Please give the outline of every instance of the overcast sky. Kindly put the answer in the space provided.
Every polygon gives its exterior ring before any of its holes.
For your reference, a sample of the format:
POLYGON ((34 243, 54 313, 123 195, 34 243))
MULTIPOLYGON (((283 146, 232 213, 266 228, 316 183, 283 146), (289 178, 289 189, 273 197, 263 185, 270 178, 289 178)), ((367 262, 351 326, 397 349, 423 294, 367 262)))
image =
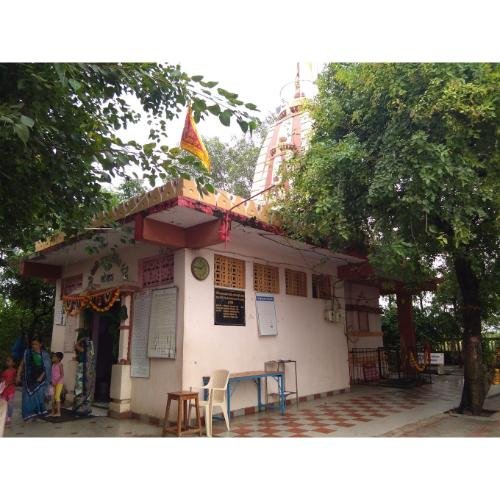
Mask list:
MULTIPOLYGON (((271 60, 250 61, 235 60, 230 64, 221 64, 216 61, 198 61, 174 59, 167 62, 180 65, 190 75, 203 75, 206 80, 219 82, 221 87, 238 94, 240 99, 246 102, 251 102, 257 105, 260 112, 258 116, 263 119, 280 105, 281 96, 285 97, 292 87, 297 70, 295 61, 287 60, 269 61, 271 60)), ((210 116, 205 120, 200 121, 197 126, 200 134, 206 137, 217 136, 228 143, 233 136, 241 137, 243 133, 234 120, 231 121, 231 127, 227 127, 221 124, 218 118, 210 116)), ((142 124, 129 128, 125 131, 120 132, 121 138, 127 140, 135 140, 141 143, 147 143, 149 129, 145 119, 142 124)), ((168 145, 172 147, 179 144, 185 117, 184 112, 180 118, 168 123, 168 145)), ((315 79, 318 71, 324 64, 307 61, 301 63, 301 77, 309 81, 315 79)))
MULTIPOLYGON (((2 18, 7 20, 0 31, 0 61, 149 61, 179 63, 190 75, 201 74, 208 79, 220 82, 222 87, 239 94, 242 101, 256 103, 264 117, 280 104, 280 88, 294 79, 297 61, 312 62, 317 72, 326 61, 382 62, 387 61, 494 61, 500 60, 497 32, 498 2, 486 0, 453 0, 406 2, 398 0, 351 0, 347 2, 316 0, 254 0, 250 2, 223 0, 191 0, 187 2, 162 2, 155 0, 86 0, 85 5, 54 2, 6 2, 2 7, 2 18)), ((227 142, 233 134, 242 135, 237 125, 228 128, 212 118, 197 125, 202 136, 218 136, 227 142)), ((183 117, 168 126, 168 146, 179 145, 183 122, 183 117)), ((123 136, 144 143, 148 142, 148 127, 144 125, 129 129, 123 136)))

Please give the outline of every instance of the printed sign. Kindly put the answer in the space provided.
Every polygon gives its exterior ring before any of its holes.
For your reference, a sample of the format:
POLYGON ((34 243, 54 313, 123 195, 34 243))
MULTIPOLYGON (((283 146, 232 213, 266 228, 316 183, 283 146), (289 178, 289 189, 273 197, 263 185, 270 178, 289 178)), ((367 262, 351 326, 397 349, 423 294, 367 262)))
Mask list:
POLYGON ((214 305, 214 325, 239 326, 245 326, 245 293, 244 291, 215 288, 214 299, 215 304, 214 305))
POLYGON ((277 336, 277 322, 275 306, 275 299, 274 295, 270 294, 256 293, 256 305, 258 324, 259 336, 277 336))
POLYGON ((131 377, 149 378, 150 374, 150 361, 148 357, 148 348, 149 320, 151 305, 151 293, 144 292, 134 293, 132 334, 131 343, 131 377))
POLYGON ((431 357, 430 364, 433 365, 444 365, 444 353, 431 353, 431 357))
POLYGON ((64 311, 63 305, 63 301, 61 300, 57 300, 56 298, 54 309, 54 321, 55 325, 61 326, 65 326, 66 324, 66 315, 64 311))
POLYGON ((149 324, 148 349, 148 356, 152 358, 164 358, 175 359, 176 353, 176 328, 177 288, 158 289, 154 290, 152 294, 151 309, 149 324))
POLYGON ((69 352, 74 352, 74 346, 76 342, 77 338, 77 333, 76 331, 79 326, 79 321, 78 316, 72 316, 66 315, 66 326, 63 351, 66 353, 69 352))

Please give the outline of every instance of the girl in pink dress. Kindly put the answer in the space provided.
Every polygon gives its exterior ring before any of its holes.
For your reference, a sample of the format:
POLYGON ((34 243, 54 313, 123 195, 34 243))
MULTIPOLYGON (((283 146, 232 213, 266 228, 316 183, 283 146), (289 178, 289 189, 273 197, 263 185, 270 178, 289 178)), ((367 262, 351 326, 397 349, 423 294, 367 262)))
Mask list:
POLYGON ((64 374, 63 365, 61 362, 63 358, 63 352, 57 352, 52 355, 52 373, 51 382, 53 387, 53 391, 52 412, 49 416, 61 416, 60 408, 61 400, 61 393, 63 388, 64 378, 64 374))
POLYGON ((8 406, 6 423, 9 424, 11 420, 13 413, 13 404, 15 393, 15 386, 17 371, 15 367, 15 363, 12 357, 8 356, 6 360, 6 368, 0 375, 0 382, 4 382, 5 386, 2 393, 1 392, 0 397, 6 401, 8 406))

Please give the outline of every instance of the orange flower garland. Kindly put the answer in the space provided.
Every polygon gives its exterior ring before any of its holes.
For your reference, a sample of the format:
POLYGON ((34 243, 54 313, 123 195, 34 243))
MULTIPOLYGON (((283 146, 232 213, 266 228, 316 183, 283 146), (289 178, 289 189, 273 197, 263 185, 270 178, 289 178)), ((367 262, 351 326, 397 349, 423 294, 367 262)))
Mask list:
POLYGON ((409 361, 411 366, 415 368, 418 372, 422 372, 425 370, 426 366, 430 364, 430 352, 424 352, 424 361, 422 365, 419 364, 415 358, 412 352, 410 352, 410 357, 409 361))
POLYGON ((94 311, 99 312, 105 312, 111 309, 118 298, 119 298, 120 292, 118 287, 114 292, 110 290, 101 294, 89 296, 89 305, 94 311))
POLYGON ((70 316, 75 316, 85 309, 89 307, 98 312, 108 312, 119 298, 120 294, 120 288, 110 289, 97 292, 89 293, 85 295, 63 296, 63 307, 65 312, 70 316))

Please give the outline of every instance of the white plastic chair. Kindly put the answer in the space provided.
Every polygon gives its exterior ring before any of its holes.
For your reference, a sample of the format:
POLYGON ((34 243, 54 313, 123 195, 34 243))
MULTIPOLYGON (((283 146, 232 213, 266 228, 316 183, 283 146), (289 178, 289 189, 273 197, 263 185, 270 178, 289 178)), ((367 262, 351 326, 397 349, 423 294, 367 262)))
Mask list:
POLYGON ((6 401, 2 399, 0 401, 0 437, 3 437, 6 419, 7 418, 7 414, 8 406, 6 401))
MULTIPOLYGON (((208 390, 208 400, 199 400, 200 409, 204 407, 205 413, 205 420, 206 432, 208 437, 212 437, 212 419, 215 408, 220 408, 223 414, 228 432, 230 429, 229 420, 227 412, 227 403, 226 394, 229 375, 229 370, 216 370, 212 374, 208 383, 200 389, 208 390)), ((191 406, 190 404, 188 418, 190 417, 191 406)))

